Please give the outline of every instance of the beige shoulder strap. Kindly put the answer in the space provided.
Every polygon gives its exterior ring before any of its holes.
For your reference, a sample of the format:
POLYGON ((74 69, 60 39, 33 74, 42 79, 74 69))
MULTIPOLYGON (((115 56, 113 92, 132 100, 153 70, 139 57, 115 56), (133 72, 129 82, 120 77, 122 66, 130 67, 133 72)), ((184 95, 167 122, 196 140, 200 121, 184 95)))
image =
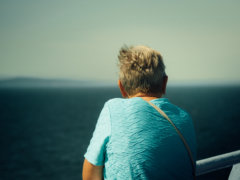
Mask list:
POLYGON ((194 176, 195 178, 195 165, 193 157, 190 149, 186 141, 183 136, 179 130, 175 125, 163 111, 158 107, 149 101, 143 100, 145 101, 157 110, 164 118, 168 120, 175 129, 182 141, 187 150, 192 164, 194 176))

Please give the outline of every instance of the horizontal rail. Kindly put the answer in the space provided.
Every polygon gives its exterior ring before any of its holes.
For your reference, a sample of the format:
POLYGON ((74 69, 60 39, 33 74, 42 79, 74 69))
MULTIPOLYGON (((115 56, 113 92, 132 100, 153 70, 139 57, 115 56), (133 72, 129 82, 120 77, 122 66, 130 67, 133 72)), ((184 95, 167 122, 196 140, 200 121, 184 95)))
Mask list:
POLYGON ((201 160, 198 160, 196 164, 196 174, 197 176, 208 173, 214 171, 229 167, 240 162, 240 150, 236 150, 238 151, 235 151, 228 153, 212 157, 201 160))

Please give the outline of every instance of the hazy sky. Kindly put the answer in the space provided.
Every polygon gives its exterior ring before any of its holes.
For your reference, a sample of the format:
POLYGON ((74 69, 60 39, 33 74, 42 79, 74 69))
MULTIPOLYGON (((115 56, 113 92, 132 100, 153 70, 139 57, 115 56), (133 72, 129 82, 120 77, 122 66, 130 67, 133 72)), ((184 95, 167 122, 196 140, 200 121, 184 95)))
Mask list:
POLYGON ((203 80, 212 81, 240 81, 240 1, 236 0, 203 0, 199 1, 157 0, 142 1, 138 0, 105 1, 61 0, 0 0, 0 76, 25 76, 59 78, 89 79, 117 81, 117 57, 118 51, 122 45, 136 45, 141 44, 149 46, 161 52, 165 62, 170 81, 188 80, 195 81, 203 80))

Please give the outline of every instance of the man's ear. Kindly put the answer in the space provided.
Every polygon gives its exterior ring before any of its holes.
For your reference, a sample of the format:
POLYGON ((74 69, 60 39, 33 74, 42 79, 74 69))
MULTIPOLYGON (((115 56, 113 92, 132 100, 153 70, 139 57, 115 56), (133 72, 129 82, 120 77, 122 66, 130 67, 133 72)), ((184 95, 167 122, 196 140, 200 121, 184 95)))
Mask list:
POLYGON ((162 94, 166 94, 166 89, 168 80, 168 76, 167 75, 163 77, 162 91, 162 94))
POLYGON ((118 85, 121 93, 124 98, 128 97, 128 95, 125 90, 123 86, 122 85, 121 81, 119 79, 118 81, 118 85))

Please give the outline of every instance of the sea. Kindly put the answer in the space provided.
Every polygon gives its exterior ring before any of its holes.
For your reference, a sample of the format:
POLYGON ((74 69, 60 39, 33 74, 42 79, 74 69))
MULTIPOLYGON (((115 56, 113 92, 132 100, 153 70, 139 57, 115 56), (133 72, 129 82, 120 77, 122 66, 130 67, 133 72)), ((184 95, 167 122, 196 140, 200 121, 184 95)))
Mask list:
MULTIPOLYGON (((109 99, 122 96, 117 87, 53 87, 49 88, 45 87, 39 87, 3 88, 0 88, 0 180, 81 180, 82 166, 86 150, 93 133, 98 116, 105 102, 109 99)), ((210 86, 199 85, 197 86, 168 86, 166 96, 173 103, 186 110, 192 116, 197 136, 197 158, 198 160, 240 149, 240 86, 236 85, 220 85, 210 86)), ((222 170, 200 176, 196 179, 202 180, 213 179, 224 180, 228 178, 231 168, 222 170)))

